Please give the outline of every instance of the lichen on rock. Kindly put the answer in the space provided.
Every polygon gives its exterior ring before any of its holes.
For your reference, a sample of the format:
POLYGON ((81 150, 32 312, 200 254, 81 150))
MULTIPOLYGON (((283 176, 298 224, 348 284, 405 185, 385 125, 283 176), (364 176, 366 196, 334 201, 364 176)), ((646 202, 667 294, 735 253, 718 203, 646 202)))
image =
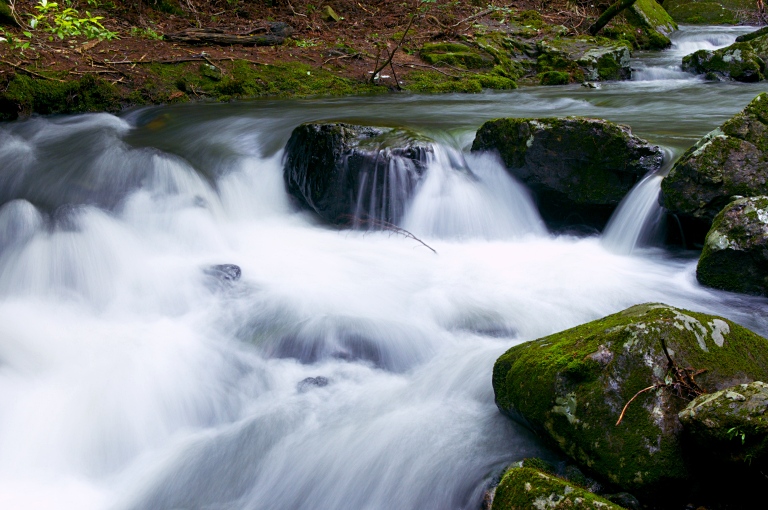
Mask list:
POLYGON ((705 244, 697 268, 697 279, 704 285, 730 291, 760 295, 768 295, 768 196, 753 197, 737 199, 722 210, 714 220, 710 231, 707 235, 705 244))
POLYGON ((678 366, 707 370, 695 377, 696 384, 708 392, 768 377, 768 340, 724 318, 684 310, 662 304, 645 304, 556 334, 513 347, 498 359, 494 367, 493 382, 497 405, 503 413, 530 427, 601 481, 637 495, 652 499, 685 497, 679 486, 691 481, 692 477, 680 439, 681 427, 677 415, 687 403, 677 395, 672 382, 667 352, 678 366), (615 425, 626 405, 636 394, 638 398, 627 407, 620 426, 615 425), (668 349, 666 354, 661 339, 668 349))

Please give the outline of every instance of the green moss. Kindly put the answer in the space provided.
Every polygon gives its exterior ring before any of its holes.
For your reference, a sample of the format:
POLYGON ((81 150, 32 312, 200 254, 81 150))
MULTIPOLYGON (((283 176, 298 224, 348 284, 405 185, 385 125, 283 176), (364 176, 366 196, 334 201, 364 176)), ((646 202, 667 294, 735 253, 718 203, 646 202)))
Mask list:
POLYGON ((539 79, 539 83, 542 85, 560 85, 569 84, 571 77, 571 75, 567 73, 558 71, 547 71, 538 75, 539 79))
POLYGON ((513 417, 520 416, 572 458, 627 490, 641 489, 649 484, 684 480, 688 476, 675 435, 664 431, 671 426, 651 411, 663 397, 671 408, 660 411, 674 416, 686 403, 661 390, 646 393, 635 404, 628 407, 620 429, 614 426, 623 405, 641 390, 666 380, 667 364, 659 339, 665 338, 670 352, 679 366, 707 369, 696 381, 711 392, 720 381, 744 378, 761 379, 768 376, 768 341, 746 329, 725 319, 657 304, 638 305, 616 314, 512 348, 497 360, 493 373, 493 385, 498 406, 513 417))
POLYGON ((119 96, 116 88, 108 82, 88 74, 78 80, 62 82, 53 80, 43 80, 24 75, 15 75, 7 84, 5 91, 0 97, 0 118, 7 120, 15 118, 18 114, 27 115, 33 112, 43 114, 71 113, 104 111, 116 111, 120 109, 119 96))
MULTIPOLYGON (((723 2, 680 0, 673 0, 665 3, 666 10, 675 21, 679 23, 700 24, 737 24, 739 19, 734 10, 724 7, 723 2)), ((754 4, 747 8, 754 8, 754 4)))
POLYGON ((411 71, 405 80, 404 89, 412 92, 429 93, 478 93, 485 89, 508 90, 517 88, 516 83, 509 78, 492 73, 467 73, 454 77, 432 71, 411 71))
POLYGON ((469 69, 473 69, 490 67, 494 65, 494 59, 493 57, 465 44, 455 43, 426 43, 420 51, 420 55, 423 60, 433 65, 447 64, 454 66, 461 66, 469 69))
POLYGON ((538 29, 542 28, 545 24, 544 20, 539 12, 534 10, 527 10, 521 12, 516 16, 512 19, 523 25, 538 29))
POLYGON ((676 23, 665 9, 658 3, 654 0, 637 0, 630 8, 625 11, 625 15, 630 23, 639 27, 644 27, 653 31, 662 33, 662 35, 670 33, 678 28, 676 23))
POLYGON ((618 510, 622 509, 613 503, 557 477, 530 467, 522 467, 509 469, 504 475, 496 491, 491 510, 525 510, 533 508, 545 508, 554 510, 563 509, 587 509, 618 510))

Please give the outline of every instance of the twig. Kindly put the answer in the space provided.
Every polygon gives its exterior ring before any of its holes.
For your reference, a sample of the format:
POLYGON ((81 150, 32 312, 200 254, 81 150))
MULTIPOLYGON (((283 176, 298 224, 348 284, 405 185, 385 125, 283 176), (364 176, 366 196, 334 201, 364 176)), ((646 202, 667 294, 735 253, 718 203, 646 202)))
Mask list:
POLYGON ((407 238, 415 240, 435 254, 437 254, 436 250, 407 230, 400 227, 387 221, 368 217, 362 218, 357 216, 345 215, 350 219, 350 224, 367 225, 401 235, 407 238))
POLYGON ((360 58, 362 55, 362 53, 356 53, 351 55, 345 54, 346 55, 337 56, 329 58, 323 62, 323 66, 324 65, 333 60, 336 60, 348 58, 360 58))
POLYGON ((623 409, 618 420, 615 425, 618 426, 622 421, 626 411, 630 404, 641 394, 650 390, 657 389, 659 385, 655 384, 639 391, 626 403, 623 409))
POLYGON ((43 79, 51 81, 64 83, 64 80, 52 78, 42 75, 18 65, 12 63, 4 60, 0 60, 0 63, 2 63, 10 66, 30 75, 43 79))
POLYGON ((370 81, 373 85, 375 78, 379 72, 383 70, 386 66, 390 64, 396 52, 402 44, 407 36, 408 32, 414 21, 417 16, 415 13, 410 18, 409 22, 400 40, 392 51, 389 55, 387 60, 380 66, 382 67, 375 68, 372 76, 370 81))
POLYGON ((430 65, 420 64, 416 64, 410 63, 412 64, 394 64, 403 67, 421 67, 428 68, 435 71, 452 78, 456 79, 460 79, 461 77, 443 71, 436 67, 430 65))
POLYGON ((460 21, 453 25, 452 26, 452 27, 456 27, 461 24, 466 22, 477 18, 490 13, 496 9, 490 8, 492 9, 487 9, 476 14, 470 16, 460 21))

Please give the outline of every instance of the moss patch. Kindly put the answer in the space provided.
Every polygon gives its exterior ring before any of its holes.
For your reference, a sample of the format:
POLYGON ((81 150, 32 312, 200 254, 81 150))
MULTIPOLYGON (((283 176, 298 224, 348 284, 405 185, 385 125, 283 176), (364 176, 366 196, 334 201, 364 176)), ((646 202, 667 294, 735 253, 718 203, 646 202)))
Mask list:
POLYGON ((457 43, 426 43, 420 51, 420 55, 423 60, 433 65, 446 64, 453 66, 460 66, 470 69, 474 69, 491 67, 495 64, 493 57, 477 49, 465 44, 457 43))

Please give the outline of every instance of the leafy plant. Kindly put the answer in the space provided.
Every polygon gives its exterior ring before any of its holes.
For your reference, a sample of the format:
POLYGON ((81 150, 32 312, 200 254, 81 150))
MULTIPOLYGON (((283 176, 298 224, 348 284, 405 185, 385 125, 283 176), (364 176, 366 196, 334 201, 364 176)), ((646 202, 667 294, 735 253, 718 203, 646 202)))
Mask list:
POLYGON ((164 38, 163 34, 159 33, 154 30, 150 28, 135 27, 131 27, 130 34, 133 37, 155 40, 161 40, 164 38))
MULTIPOLYGON (((45 0, 40 0, 35 7, 39 14, 31 16, 29 26, 33 29, 41 29, 51 33, 60 39, 68 39, 74 37, 84 36, 88 39, 118 39, 117 33, 107 30, 101 23, 102 16, 93 16, 87 10, 84 17, 75 9, 69 1, 65 1, 69 6, 60 11, 58 3, 45 0)), ((53 35, 49 39, 53 39, 53 35)))
POLYGON ((738 427, 732 427, 726 431, 729 439, 740 438, 743 446, 746 440, 746 433, 738 427))
POLYGON ((318 45, 317 41, 316 41, 312 39, 299 39, 295 41, 296 46, 299 47, 303 48, 314 47, 318 45))
POLYGON ((11 49, 23 51, 30 47, 32 34, 27 31, 23 32, 24 36, 28 39, 22 39, 17 37, 13 34, 1 28, 0 29, 0 43, 5 42, 11 49))

